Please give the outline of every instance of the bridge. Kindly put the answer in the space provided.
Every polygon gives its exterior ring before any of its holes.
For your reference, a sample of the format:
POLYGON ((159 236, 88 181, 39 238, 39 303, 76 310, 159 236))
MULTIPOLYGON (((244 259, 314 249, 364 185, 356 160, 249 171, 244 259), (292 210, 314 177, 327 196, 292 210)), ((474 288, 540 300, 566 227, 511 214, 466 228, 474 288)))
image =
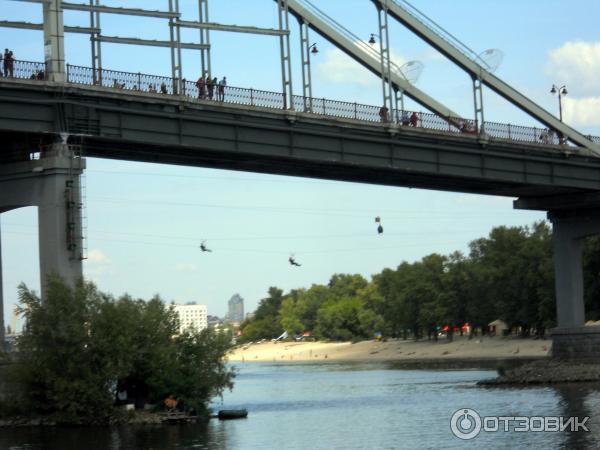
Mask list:
POLYGON ((219 24, 208 21, 208 0, 199 0, 199 21, 182 20, 178 0, 170 0, 168 12, 104 6, 93 0, 88 4, 69 3, 58 0, 40 0, 44 14, 43 24, 0 21, 0 26, 43 30, 46 60, 42 62, 13 61, 10 76, 0 78, 0 135, 5 146, 0 150, 0 213, 24 206, 38 206, 40 245, 40 274, 57 273, 71 281, 81 277, 84 249, 80 176, 85 169, 85 156, 237 170, 491 195, 517 197, 515 208, 545 210, 553 224, 558 322, 554 350, 556 356, 573 356, 577 347, 593 354, 600 340, 600 332, 583 326, 585 321, 581 251, 583 238, 600 232, 600 138, 577 132, 495 76, 479 57, 404 0, 372 0, 379 15, 379 50, 365 43, 306 0, 276 0, 280 28, 275 29, 219 24), (182 48, 201 51, 203 75, 211 77, 210 30, 273 35, 280 40, 282 84, 279 93, 229 86, 209 92, 182 76, 182 48), (390 58, 388 21, 397 20, 439 50, 473 79, 474 118, 461 117, 416 87, 390 58), (382 79, 382 107, 312 97, 309 31, 317 32, 382 79), (109 70, 102 65, 101 42, 170 47, 171 77, 109 70), (100 14, 124 14, 167 19, 172 37, 167 42, 101 34, 100 14), (487 86, 538 121, 539 128, 485 121, 482 91, 487 86), (65 32, 88 33, 92 40, 92 64, 88 67, 67 64, 63 42, 65 32), (302 95, 294 95, 291 77, 290 18, 296 17, 301 28, 302 68, 302 95), (64 9, 90 11, 89 28, 63 26, 64 9), (200 29, 200 42, 182 43, 179 31, 182 27, 200 29), (409 111, 404 108, 404 95, 414 100, 429 112, 409 111))

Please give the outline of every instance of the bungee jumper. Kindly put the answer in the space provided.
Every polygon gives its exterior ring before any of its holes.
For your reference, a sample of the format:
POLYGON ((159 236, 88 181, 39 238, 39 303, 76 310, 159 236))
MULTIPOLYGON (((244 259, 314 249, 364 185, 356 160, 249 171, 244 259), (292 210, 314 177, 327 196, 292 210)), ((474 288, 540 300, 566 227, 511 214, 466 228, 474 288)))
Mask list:
POLYGON ((302 265, 296 261, 294 255, 291 255, 288 259, 289 263, 294 266, 300 267, 302 265))

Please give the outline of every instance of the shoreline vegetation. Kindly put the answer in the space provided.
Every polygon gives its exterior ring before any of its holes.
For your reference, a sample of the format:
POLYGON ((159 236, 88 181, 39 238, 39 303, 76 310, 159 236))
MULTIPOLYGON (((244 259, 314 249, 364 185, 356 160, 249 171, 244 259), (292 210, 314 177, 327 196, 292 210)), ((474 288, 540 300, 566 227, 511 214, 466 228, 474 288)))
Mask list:
POLYGON ((226 366, 224 356, 231 347, 231 335, 208 329, 198 331, 194 329, 180 330, 180 323, 174 308, 156 297, 146 301, 125 295, 117 298, 99 291, 94 284, 82 280, 70 288, 59 276, 48 276, 44 301, 34 292, 21 285, 19 289, 20 308, 26 324, 16 343, 17 350, 7 355, 0 369, 0 418, 9 424, 36 425, 107 425, 140 421, 154 423, 166 413, 170 414, 169 419, 197 417, 200 422, 209 418, 208 405, 211 399, 220 396, 224 390, 233 388, 234 370, 226 366))
MULTIPOLYGON (((434 253, 413 262, 402 261, 396 268, 385 268, 368 279, 361 274, 334 273, 327 283, 291 289, 287 293, 275 286, 269 287, 268 294, 240 325, 238 342, 256 342, 285 336, 306 337, 334 341, 357 341, 375 337, 435 339, 443 335, 453 336, 510 335, 545 337, 546 330, 556 327, 555 285, 551 229, 546 222, 537 222, 529 227, 495 227, 487 236, 470 242, 468 254, 457 252, 446 255, 434 253)), ((585 241, 584 254, 585 307, 588 320, 600 320, 600 284, 596 276, 600 267, 600 238, 594 237, 585 241)))

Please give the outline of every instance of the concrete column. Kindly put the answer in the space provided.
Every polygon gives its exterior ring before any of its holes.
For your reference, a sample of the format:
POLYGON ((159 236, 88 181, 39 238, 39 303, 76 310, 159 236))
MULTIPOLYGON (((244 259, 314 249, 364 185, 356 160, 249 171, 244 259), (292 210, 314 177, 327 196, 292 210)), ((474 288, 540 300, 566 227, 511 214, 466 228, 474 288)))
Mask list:
POLYGON ((600 209, 586 209, 549 212, 548 217, 553 223, 555 279, 558 327, 563 328, 582 327, 585 323, 584 288, 582 253, 583 239, 600 233, 600 209))
POLYGON ((61 4, 61 0, 49 0, 43 4, 44 49, 46 67, 46 79, 51 81, 62 82, 66 81, 64 46, 63 10, 61 4))
POLYGON ((576 237, 572 224, 557 220, 553 225, 555 280, 558 328, 570 328, 583 326, 585 322, 583 266, 582 261, 582 239, 576 237))
POLYGON ((39 193, 41 197, 38 204, 39 250, 41 282, 42 292, 45 292, 45 276, 49 274, 57 274, 69 282, 73 283, 82 277, 82 265, 80 257, 81 251, 81 220, 77 212, 70 217, 69 209, 79 210, 78 182, 68 188, 67 183, 71 181, 65 176, 53 176, 43 181, 43 192, 39 193), (76 192, 70 201, 66 198, 66 192, 70 189, 76 192), (71 200, 73 204, 68 205, 71 200))
POLYGON ((82 277, 82 234, 79 178, 85 167, 85 160, 75 157, 67 144, 57 144, 44 153, 42 159, 0 165, 0 211, 29 206, 38 206, 39 249, 42 298, 44 297, 46 276, 54 273, 60 275, 68 282, 73 284, 82 277))

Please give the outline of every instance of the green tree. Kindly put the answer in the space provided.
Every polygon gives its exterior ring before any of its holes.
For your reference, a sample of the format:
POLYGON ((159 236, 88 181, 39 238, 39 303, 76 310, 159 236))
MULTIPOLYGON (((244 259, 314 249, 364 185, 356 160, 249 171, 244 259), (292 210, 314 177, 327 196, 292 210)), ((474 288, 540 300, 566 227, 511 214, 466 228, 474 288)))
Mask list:
POLYGON ((175 396, 202 412, 211 396, 218 395, 226 388, 231 387, 234 373, 226 367, 223 358, 230 344, 227 335, 217 336, 208 331, 178 334, 179 323, 176 314, 157 297, 147 302, 124 296, 116 301, 111 297, 98 291, 92 283, 80 282, 72 289, 57 276, 47 278, 45 302, 22 284, 19 288, 21 310, 26 324, 19 339, 12 379, 20 385, 23 398, 16 400, 28 413, 47 417, 59 423, 72 424, 106 423, 118 415, 114 407, 116 390, 124 388, 137 400, 161 402, 168 393, 175 396))

